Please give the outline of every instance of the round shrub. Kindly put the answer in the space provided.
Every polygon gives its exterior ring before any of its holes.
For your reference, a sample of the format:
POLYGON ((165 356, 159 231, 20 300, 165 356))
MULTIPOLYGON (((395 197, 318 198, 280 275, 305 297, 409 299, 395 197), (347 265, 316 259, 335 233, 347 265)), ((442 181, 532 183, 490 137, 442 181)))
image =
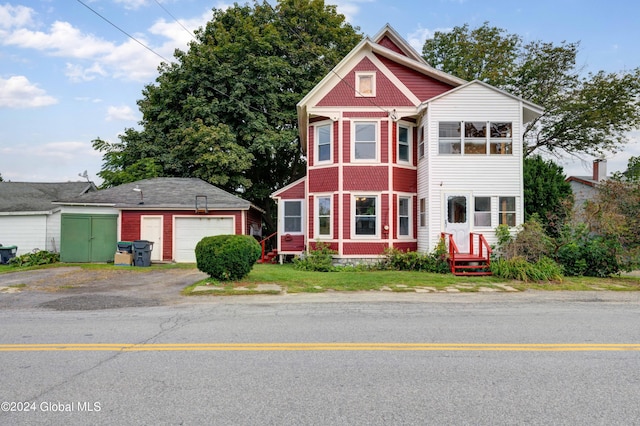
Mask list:
POLYGON ((215 279, 223 281, 232 280, 238 280, 244 277, 250 272, 253 265, 261 255, 261 246, 252 236, 242 235, 217 235, 203 238, 196 246, 195 250, 197 265, 198 269, 215 279))

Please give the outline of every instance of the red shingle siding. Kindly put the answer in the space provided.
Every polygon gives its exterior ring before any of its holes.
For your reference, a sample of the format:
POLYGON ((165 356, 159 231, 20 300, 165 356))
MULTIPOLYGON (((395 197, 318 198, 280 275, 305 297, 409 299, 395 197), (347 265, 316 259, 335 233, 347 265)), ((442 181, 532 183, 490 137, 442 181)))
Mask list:
POLYGON ((393 190, 401 192, 409 192, 413 193, 417 192, 417 170, 414 169, 398 168, 397 167, 393 169, 393 190))
POLYGON ((372 104, 381 105, 412 106, 413 104, 368 58, 363 58, 361 62, 357 65, 339 82, 334 87, 325 97, 318 102, 317 106, 352 106, 371 107, 372 104), (361 97, 356 95, 356 82, 355 73, 361 71, 376 71, 376 97, 361 97))
POLYGON ((343 171, 344 178, 343 180, 344 190, 367 191, 382 191, 388 189, 388 168, 385 166, 344 166, 343 171))
POLYGON ((309 126, 308 129, 308 148, 306 152, 308 157, 308 164, 309 166, 313 166, 315 162, 315 126, 309 126))
POLYGON ((334 167, 330 167, 318 169, 313 169, 308 171, 309 189, 309 193, 322 192, 330 192, 338 190, 338 166, 334 167))
POLYGON ((400 250, 404 252, 411 251, 417 251, 417 242, 397 242, 393 244, 393 247, 400 250))
MULTIPOLYGON (((338 251, 338 243, 332 242, 334 243, 327 243, 329 247, 329 249, 336 251, 338 251)), ((309 246, 310 246, 310 250, 314 250, 315 249, 317 245, 316 242, 310 241, 309 246)))
POLYGON ((279 197, 283 199, 305 199, 305 181, 303 180, 298 183, 280 194, 279 197))
POLYGON ((380 138, 381 160, 382 163, 389 163, 389 146, 388 142, 389 134, 389 121, 382 121, 380 124, 380 138))
POLYGON ((351 194, 344 194, 343 197, 343 224, 342 222, 343 239, 350 239, 351 217, 351 194))
POLYGON ((300 252, 305 250, 304 241, 304 235, 292 235, 286 234, 280 237, 280 250, 284 252, 300 252))
POLYGON ((378 44, 389 49, 394 51, 395 52, 404 56, 406 56, 406 54, 392 41, 386 36, 383 37, 383 38, 378 44))
POLYGON ((381 255, 388 246, 389 245, 385 243, 375 242, 345 242, 343 245, 343 255, 381 255))
POLYGON ((343 120, 343 126, 342 130, 343 134, 343 141, 342 162, 345 163, 350 163, 351 136, 351 120, 343 120))
POLYGON ((389 231, 384 229, 384 227, 390 225, 390 221, 389 212, 390 214, 389 195, 384 193, 381 198, 382 205, 381 206, 381 221, 380 225, 381 239, 385 240, 389 239, 389 231))
POLYGON ((424 101, 448 91, 454 87, 418 72, 381 56, 376 56, 410 91, 422 101, 424 101))

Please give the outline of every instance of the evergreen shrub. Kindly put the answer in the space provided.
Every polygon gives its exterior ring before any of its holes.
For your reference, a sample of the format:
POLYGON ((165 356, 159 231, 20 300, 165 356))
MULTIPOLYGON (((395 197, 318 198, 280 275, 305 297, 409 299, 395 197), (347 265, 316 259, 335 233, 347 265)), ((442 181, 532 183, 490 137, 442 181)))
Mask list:
POLYGON ((252 236, 244 235, 218 235, 214 236, 204 237, 196 246, 195 250, 197 266, 199 270, 207 274, 213 278, 223 281, 238 280, 248 275, 256 261, 261 257, 261 246, 252 236))

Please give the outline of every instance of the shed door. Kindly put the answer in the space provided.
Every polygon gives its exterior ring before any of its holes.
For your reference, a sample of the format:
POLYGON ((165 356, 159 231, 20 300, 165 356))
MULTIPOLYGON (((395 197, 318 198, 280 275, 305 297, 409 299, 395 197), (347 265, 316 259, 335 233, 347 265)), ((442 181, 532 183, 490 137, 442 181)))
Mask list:
POLYGON ((63 214, 61 218, 61 230, 60 253, 62 262, 106 262, 113 261, 117 245, 117 215, 63 214))
POLYGON ((470 196, 467 194, 450 194, 445 194, 445 232, 451 233, 458 248, 461 253, 468 253, 469 249, 469 239, 470 225, 469 221, 470 203, 470 196))
POLYGON ((175 217, 174 238, 174 258, 176 262, 191 263, 196 263, 195 251, 195 247, 200 240, 207 236, 211 236, 227 234, 235 234, 234 229, 234 219, 226 217, 175 217))
POLYGON ((162 239, 163 229, 163 220, 162 216, 141 216, 141 239, 153 242, 153 247, 151 253, 151 261, 162 261, 163 243, 162 239))

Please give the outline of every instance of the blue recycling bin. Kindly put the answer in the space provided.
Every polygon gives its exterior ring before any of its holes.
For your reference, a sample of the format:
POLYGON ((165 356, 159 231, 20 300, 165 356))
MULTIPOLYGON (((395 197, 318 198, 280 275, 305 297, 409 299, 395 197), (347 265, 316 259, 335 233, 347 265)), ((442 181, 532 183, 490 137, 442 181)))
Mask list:
POLYGON ((13 245, 14 246, 4 246, 0 245, 0 264, 6 264, 8 263, 10 259, 15 257, 17 252, 17 246, 13 245))

